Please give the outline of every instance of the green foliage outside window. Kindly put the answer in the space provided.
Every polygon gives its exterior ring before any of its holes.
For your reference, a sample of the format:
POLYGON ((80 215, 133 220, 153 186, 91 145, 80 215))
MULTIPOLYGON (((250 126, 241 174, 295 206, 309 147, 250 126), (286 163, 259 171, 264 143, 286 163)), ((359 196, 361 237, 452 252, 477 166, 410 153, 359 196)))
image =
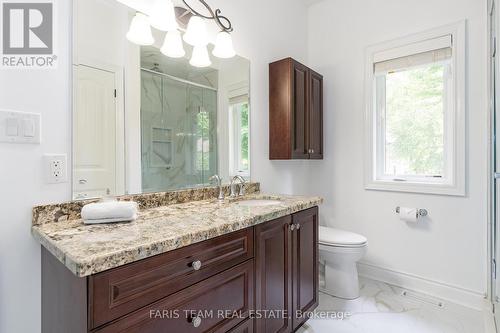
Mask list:
POLYGON ((240 165, 243 170, 242 171, 248 170, 249 158, 249 107, 248 103, 243 103, 241 106, 241 138, 240 136, 241 144, 241 156, 240 165))
POLYGON ((197 114, 197 119, 196 136, 198 141, 197 144, 197 171, 208 171, 210 167, 209 165, 210 159, 210 155, 208 149, 209 141, 210 121, 208 112, 202 111, 197 114))
POLYGON ((442 176, 444 169, 444 81, 445 73, 448 69, 447 65, 439 64, 386 74, 386 104, 385 133, 386 137, 385 148, 385 174, 398 175, 421 175, 442 176))

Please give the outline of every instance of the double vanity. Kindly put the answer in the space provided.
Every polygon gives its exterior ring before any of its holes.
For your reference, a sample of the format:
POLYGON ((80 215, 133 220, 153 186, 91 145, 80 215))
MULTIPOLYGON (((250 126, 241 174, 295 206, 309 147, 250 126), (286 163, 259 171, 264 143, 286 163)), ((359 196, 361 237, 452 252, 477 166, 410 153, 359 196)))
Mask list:
POLYGON ((42 332, 104 332, 294 332, 308 319, 308 312, 314 309, 318 302, 318 206, 323 199, 316 197, 286 196, 272 196, 260 194, 258 183, 248 185, 247 196, 217 200, 217 188, 209 188, 127 196, 118 199, 138 201, 140 208, 139 217, 135 222, 99 225, 85 225, 79 217, 80 207, 90 201, 79 201, 33 208, 32 235, 42 243, 42 332))

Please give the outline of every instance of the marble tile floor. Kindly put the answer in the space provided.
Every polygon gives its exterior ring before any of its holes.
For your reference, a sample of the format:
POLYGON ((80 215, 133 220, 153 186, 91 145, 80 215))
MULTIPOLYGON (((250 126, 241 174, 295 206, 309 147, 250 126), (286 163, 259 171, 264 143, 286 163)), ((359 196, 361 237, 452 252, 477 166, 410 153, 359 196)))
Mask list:
POLYGON ((480 311, 443 301, 442 306, 437 305, 439 301, 431 299, 420 299, 419 294, 413 294, 409 296, 402 295, 405 290, 381 282, 360 278, 360 297, 355 300, 346 300, 334 297, 320 292, 320 303, 315 313, 315 317, 310 319, 297 333, 490 333, 489 320, 485 320, 486 316, 480 311))

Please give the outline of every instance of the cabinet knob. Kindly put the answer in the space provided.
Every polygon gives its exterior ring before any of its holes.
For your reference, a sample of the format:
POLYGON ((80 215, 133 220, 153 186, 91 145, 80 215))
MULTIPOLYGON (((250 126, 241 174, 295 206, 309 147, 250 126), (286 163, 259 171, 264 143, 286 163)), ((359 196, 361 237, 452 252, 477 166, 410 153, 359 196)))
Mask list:
POLYGON ((197 261, 193 261, 191 265, 194 270, 196 271, 200 270, 200 269, 202 265, 201 261, 199 260, 195 260, 197 261))
POLYGON ((289 227, 290 231, 294 231, 296 226, 294 225, 296 224, 290 224, 289 227))
POLYGON ((301 226, 298 222, 296 225, 296 230, 299 230, 301 226))
POLYGON ((202 321, 202 319, 201 318, 197 316, 198 317, 193 317, 191 320, 192 325, 196 328, 200 326, 202 321))

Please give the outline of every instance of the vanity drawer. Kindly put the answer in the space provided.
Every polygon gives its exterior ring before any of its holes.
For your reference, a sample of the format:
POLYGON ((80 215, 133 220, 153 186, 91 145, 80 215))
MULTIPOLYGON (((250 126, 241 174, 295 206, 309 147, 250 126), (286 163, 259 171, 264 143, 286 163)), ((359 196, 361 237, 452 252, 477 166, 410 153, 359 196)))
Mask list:
POLYGON ((253 239, 254 235, 253 228, 249 228, 195 244, 94 275, 89 278, 89 327, 95 328, 136 310, 183 289, 254 257, 253 239), (202 264, 199 268, 197 264, 202 264))
POLYGON ((253 318, 249 318, 244 321, 244 322, 240 324, 236 327, 232 329, 231 330, 229 333, 253 333, 254 331, 254 320, 253 318))
POLYGON ((254 323, 249 321, 242 323, 249 314, 249 310, 253 309, 254 275, 254 263, 252 259, 244 263, 205 280, 136 311, 95 332, 96 333, 116 333, 120 332, 135 333, 152 333, 175 332, 189 333, 214 332, 249 332, 254 323), (229 316, 221 315, 220 310, 224 313, 238 313, 238 316, 229 316), (241 326, 236 326, 242 322, 241 326))

